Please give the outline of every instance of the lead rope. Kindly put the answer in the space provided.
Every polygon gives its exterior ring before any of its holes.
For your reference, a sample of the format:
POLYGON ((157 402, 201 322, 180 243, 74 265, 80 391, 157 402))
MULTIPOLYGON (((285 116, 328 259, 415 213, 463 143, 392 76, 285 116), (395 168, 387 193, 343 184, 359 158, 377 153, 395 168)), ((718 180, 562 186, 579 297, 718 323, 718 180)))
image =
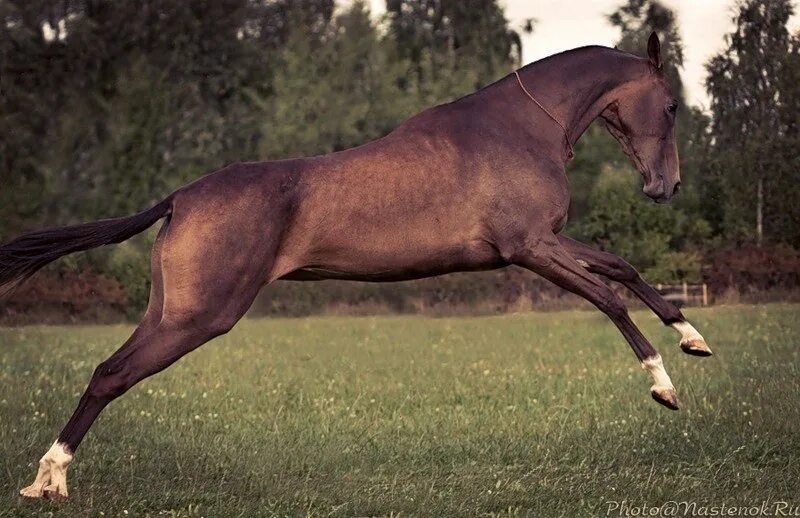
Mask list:
POLYGON ((569 138, 566 127, 531 94, 525 87, 517 70, 513 71, 521 88, 526 95, 549 117, 562 129, 568 149, 568 153, 567 160, 571 160, 574 156, 574 150, 569 138))

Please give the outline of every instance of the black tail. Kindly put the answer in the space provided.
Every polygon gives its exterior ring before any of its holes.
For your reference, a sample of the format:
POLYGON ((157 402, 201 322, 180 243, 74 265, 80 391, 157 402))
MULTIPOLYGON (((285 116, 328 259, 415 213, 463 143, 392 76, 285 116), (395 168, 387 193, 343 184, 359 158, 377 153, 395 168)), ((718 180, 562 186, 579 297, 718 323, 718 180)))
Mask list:
POLYGON ((0 297, 8 293, 38 270, 47 264, 65 255, 123 241, 145 230, 171 211, 171 196, 149 209, 129 217, 108 219, 84 224, 34 232, 26 234, 0 246, 0 297))

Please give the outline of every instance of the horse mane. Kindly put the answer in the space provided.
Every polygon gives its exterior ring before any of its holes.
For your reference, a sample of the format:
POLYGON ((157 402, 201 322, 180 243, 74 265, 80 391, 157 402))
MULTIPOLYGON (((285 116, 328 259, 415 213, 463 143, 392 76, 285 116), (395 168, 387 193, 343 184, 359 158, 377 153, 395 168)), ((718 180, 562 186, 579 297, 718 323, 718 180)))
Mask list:
POLYGON ((609 47, 601 45, 588 45, 566 50, 553 54, 549 55, 527 64, 519 68, 520 71, 528 69, 537 65, 544 64, 559 59, 582 56, 584 54, 606 54, 614 57, 621 58, 626 60, 632 58, 639 60, 643 59, 642 57, 614 47, 609 47))
MULTIPOLYGON (((523 72, 569 58, 573 59, 578 58, 590 57, 592 54, 605 55, 611 58, 616 58, 621 62, 640 63, 646 58, 615 48, 598 45, 588 45, 563 51, 547 56, 526 64, 516 69, 517 72, 523 72)), ((457 103, 487 92, 507 80, 513 75, 513 71, 472 92, 448 102, 443 103, 441 106, 457 103)))

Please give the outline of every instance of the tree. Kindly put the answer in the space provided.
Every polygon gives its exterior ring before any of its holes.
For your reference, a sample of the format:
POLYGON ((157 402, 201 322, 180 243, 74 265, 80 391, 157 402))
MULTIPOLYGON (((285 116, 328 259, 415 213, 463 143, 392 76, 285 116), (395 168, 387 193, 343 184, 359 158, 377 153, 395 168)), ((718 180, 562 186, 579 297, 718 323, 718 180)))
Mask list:
MULTIPOLYGON (((0 4, 0 241, 31 227, 71 223, 136 212, 197 176, 236 160, 255 159, 260 127, 266 114, 248 101, 247 89, 269 92, 284 31, 268 29, 286 27, 290 11, 310 27, 320 27, 330 19, 334 0, 281 1, 225 0, 214 2, 170 0, 131 2, 108 0, 7 0, 0 4)), ((124 270, 104 253, 89 255, 94 269, 112 273, 124 270)), ((132 261, 147 267, 147 243, 145 239, 138 253, 127 254, 132 261)), ((146 288, 128 286, 133 292, 146 294, 146 288)))
POLYGON ((708 120, 699 110, 686 108, 680 74, 683 63, 683 47, 674 12, 657 0, 628 0, 608 17, 609 22, 621 31, 618 48, 634 54, 642 54, 651 33, 655 31, 661 40, 664 71, 682 108, 679 112, 677 135, 683 184, 682 195, 670 206, 655 205, 640 193, 639 175, 621 152, 618 145, 599 124, 591 125, 577 147, 576 159, 569 167, 570 182, 573 187, 573 198, 570 209, 571 224, 567 231, 577 238, 621 255, 642 271, 649 280, 656 282, 698 281, 700 277, 699 250, 711 233, 711 227, 699 214, 701 179, 709 144, 708 120))
POLYGON ((391 43, 380 36, 363 2, 357 1, 331 21, 326 31, 318 33, 318 38, 310 37, 306 25, 296 24, 278 58, 282 72, 273 79, 274 90, 269 98, 256 96, 256 101, 270 111, 264 125, 259 149, 263 157, 276 158, 321 154, 346 149, 386 134, 405 118, 413 113, 415 106, 398 86, 407 73, 406 63, 396 61, 391 43))
POLYGON ((797 149, 797 115, 800 110, 797 75, 798 46, 788 33, 787 22, 793 12, 791 0, 747 0, 739 3, 734 17, 735 29, 726 37, 727 47, 707 63, 708 77, 706 83, 711 99, 713 142, 711 152, 711 168, 723 208, 721 226, 728 237, 738 239, 753 239, 759 244, 765 239, 800 244, 800 234, 796 228, 800 209, 785 193, 795 191, 799 176, 797 149))
POLYGON ((414 83, 419 89, 420 96, 424 97, 443 83, 449 87, 447 92, 438 91, 443 97, 462 95, 485 85, 519 65, 521 54, 521 41, 518 34, 510 29, 502 8, 496 0, 473 0, 462 2, 443 0, 386 0, 390 32, 395 40, 399 57, 410 61, 415 71, 414 83))

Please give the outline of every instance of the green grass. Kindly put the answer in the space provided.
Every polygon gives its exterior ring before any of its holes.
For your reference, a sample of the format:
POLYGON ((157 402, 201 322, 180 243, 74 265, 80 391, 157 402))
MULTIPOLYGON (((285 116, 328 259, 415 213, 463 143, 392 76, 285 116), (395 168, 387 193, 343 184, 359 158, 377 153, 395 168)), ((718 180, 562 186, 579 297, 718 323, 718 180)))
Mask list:
POLYGON ((716 354, 706 359, 685 356, 677 346, 677 336, 646 311, 633 316, 660 351, 681 398, 682 410, 673 413, 650 400, 649 379, 615 328, 598 312, 571 312, 475 318, 370 317, 249 320, 134 389, 108 407, 88 435, 69 471, 70 500, 62 504, 23 500, 16 492, 33 479, 37 462, 68 417, 94 368, 126 338, 130 327, 34 327, 0 330, 0 514, 75 516, 197 516, 312 515, 473 516, 477 515, 560 516, 605 515, 608 500, 654 505, 671 500, 717 505, 760 505, 763 500, 786 500, 800 506, 800 407, 798 385, 800 374, 800 305, 766 305, 688 310, 688 314, 716 354))

